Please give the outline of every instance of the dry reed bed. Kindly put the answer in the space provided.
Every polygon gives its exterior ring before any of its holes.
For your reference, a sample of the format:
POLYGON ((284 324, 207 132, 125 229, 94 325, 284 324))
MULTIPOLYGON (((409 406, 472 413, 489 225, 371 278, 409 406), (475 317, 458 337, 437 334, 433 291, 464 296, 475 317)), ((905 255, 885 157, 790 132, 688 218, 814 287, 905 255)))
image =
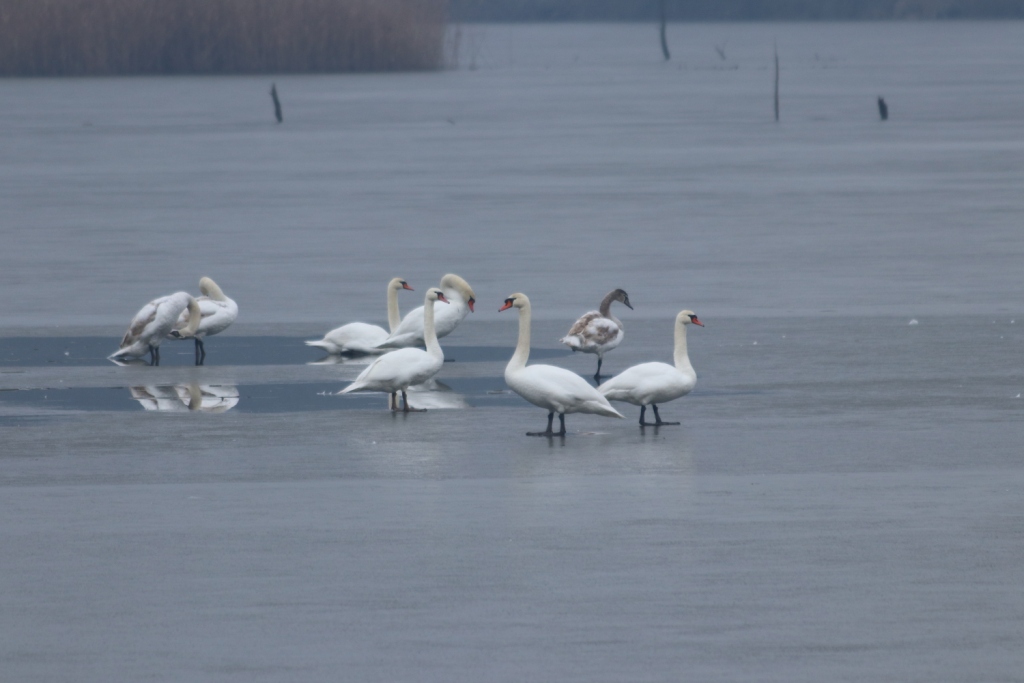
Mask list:
POLYGON ((442 67, 446 0, 0 0, 0 74, 4 76, 324 72, 432 69, 442 67))

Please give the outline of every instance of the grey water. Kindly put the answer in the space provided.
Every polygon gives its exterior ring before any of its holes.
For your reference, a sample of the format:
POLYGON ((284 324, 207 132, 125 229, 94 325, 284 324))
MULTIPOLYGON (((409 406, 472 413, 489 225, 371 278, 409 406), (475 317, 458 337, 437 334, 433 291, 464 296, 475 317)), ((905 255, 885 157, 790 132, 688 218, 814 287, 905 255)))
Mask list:
POLYGON ((655 28, 637 25, 463 26, 452 30, 452 69, 437 73, 384 75, 0 80, 0 125, 0 671, 13 681, 553 680, 564 681, 1024 681, 1024 503, 1021 266, 1024 255, 1024 23, 670 25, 671 62, 661 62, 655 28), (513 312, 497 313, 504 296, 523 290, 535 304, 534 360, 592 375, 597 359, 560 348, 556 340, 612 287, 626 288, 636 310, 616 308, 627 337, 604 361, 609 374, 643 360, 671 360, 671 320, 681 307, 696 310, 707 326, 688 333, 698 388, 661 411, 681 426, 639 429, 637 407, 621 405, 624 421, 570 414, 565 439, 528 438, 546 416, 506 390, 501 374, 517 335, 513 312), (301 343, 351 319, 384 323, 384 285, 397 274, 417 288, 399 301, 409 311, 445 271, 461 273, 475 288, 478 308, 443 344, 448 360, 434 384, 409 394, 427 413, 391 414, 382 394, 336 395, 367 361, 329 358, 301 343), (133 312, 154 296, 195 288, 207 274, 240 303, 240 321, 207 343, 206 366, 194 368, 190 342, 166 342, 160 368, 107 362, 133 312), (772 120, 773 53, 779 46, 781 121, 772 120), (285 121, 275 125, 268 92, 276 82, 285 121), (878 120, 876 97, 888 101, 890 120, 878 120))

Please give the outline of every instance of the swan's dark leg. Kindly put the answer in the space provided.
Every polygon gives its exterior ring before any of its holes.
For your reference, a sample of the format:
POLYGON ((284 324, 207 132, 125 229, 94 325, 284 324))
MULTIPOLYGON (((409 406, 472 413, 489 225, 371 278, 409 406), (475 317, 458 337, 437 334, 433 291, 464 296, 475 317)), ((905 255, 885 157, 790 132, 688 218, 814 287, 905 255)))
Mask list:
POLYGON ((150 353, 151 359, 150 366, 159 366, 160 362, 159 346, 150 346, 150 353))
POLYGON ((426 409, 415 409, 410 407, 408 401, 407 394, 405 390, 401 391, 403 402, 403 412, 426 412, 426 409))
POLYGON ((203 341, 199 338, 195 336, 196 365, 203 365, 205 360, 205 349, 203 341))
POLYGON ((560 431, 556 434, 559 436, 565 436, 566 432, 565 424, 564 419, 564 413, 559 413, 560 427, 560 431))
MULTIPOLYGON (((526 434, 529 436, 554 436, 555 434, 552 429, 554 414, 554 412, 549 412, 547 428, 545 432, 532 432, 526 434)), ((564 432, 564 417, 563 419, 563 434, 564 432)))
POLYGON ((656 423, 644 423, 644 413, 645 407, 641 405, 641 413, 640 426, 654 426, 675 425, 679 425, 681 422, 666 422, 661 420, 657 406, 652 403, 651 406, 653 409, 656 419, 656 423))
POLYGON ((397 392, 392 392, 389 396, 389 409, 392 411, 398 411, 398 401, 397 392))
POLYGON ((603 362, 603 358, 599 355, 598 361, 597 370, 594 376, 595 382, 600 383, 601 372, 601 367, 603 362))

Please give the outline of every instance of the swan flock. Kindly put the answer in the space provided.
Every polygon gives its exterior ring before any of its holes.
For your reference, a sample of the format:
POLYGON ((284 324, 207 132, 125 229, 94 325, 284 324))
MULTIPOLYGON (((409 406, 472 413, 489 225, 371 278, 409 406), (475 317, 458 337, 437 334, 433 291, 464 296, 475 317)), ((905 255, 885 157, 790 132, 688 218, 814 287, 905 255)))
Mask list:
MULTIPOLYGON (((615 288, 604 297, 597 310, 585 312, 559 341, 573 350, 597 355, 598 362, 593 385, 574 372, 553 365, 529 364, 532 312, 530 298, 520 292, 508 296, 498 311, 518 309, 518 337, 515 350, 503 373, 507 386, 526 401, 547 411, 546 429, 527 436, 566 436, 565 414, 585 413, 614 418, 624 418, 611 402, 628 403, 640 407, 639 425, 656 427, 681 424, 662 420, 658 406, 691 393, 696 384, 696 376, 687 351, 687 327, 704 325, 692 310, 683 310, 675 317, 673 364, 652 361, 631 366, 606 381, 600 382, 604 354, 618 347, 624 339, 624 324, 610 312, 613 302, 633 309, 626 291, 615 288), (654 422, 645 421, 648 405, 654 413, 654 422), (559 416, 559 431, 554 430, 554 416, 559 416)), ((423 305, 401 317, 398 300, 400 290, 415 291, 403 277, 389 280, 386 291, 388 328, 354 321, 328 331, 321 339, 304 342, 336 357, 369 356, 374 359, 339 395, 363 391, 388 393, 390 411, 419 412, 427 408, 412 408, 408 396, 411 389, 442 386, 435 378, 446 362, 439 340, 452 333, 474 308, 477 296, 464 278, 450 273, 442 277, 439 286, 426 289, 423 305)), ((160 344, 166 339, 195 340, 195 365, 204 365, 206 354, 204 339, 224 331, 238 318, 238 305, 208 276, 199 280, 200 297, 182 291, 151 300, 134 315, 118 349, 109 358, 119 364, 140 363, 148 353, 150 366, 160 364, 160 344)))

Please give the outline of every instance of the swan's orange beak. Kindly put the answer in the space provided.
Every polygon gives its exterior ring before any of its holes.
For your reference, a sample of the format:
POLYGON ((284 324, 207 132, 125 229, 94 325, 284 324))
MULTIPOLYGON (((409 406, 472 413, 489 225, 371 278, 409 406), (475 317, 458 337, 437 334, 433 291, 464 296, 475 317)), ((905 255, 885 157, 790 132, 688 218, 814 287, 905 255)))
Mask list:
POLYGON ((469 308, 471 312, 475 312, 474 305, 475 307, 475 300, 474 298, 470 298, 467 303, 469 308))
POLYGON ((703 327, 704 325, 696 316, 692 316, 691 318, 691 322, 696 325, 701 326, 703 327))
POLYGON ((412 291, 416 291, 407 283, 403 282, 402 284, 404 289, 412 291))
POLYGON ((438 293, 437 298, 438 301, 441 301, 446 303, 450 303, 450 302, 445 296, 443 293, 438 293))
POLYGON ((506 310, 512 307, 513 305, 513 299, 509 299, 504 302, 504 304, 500 309, 499 307, 499 312, 506 310))

